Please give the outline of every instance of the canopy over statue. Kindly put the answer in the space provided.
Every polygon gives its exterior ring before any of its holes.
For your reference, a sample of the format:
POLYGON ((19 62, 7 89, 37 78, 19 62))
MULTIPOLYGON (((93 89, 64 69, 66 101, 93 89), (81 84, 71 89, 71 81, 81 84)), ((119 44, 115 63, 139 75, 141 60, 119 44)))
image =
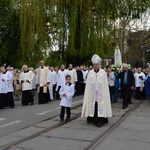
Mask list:
POLYGON ((122 65, 122 59, 120 50, 118 46, 117 46, 114 53, 114 64, 117 65, 122 65))

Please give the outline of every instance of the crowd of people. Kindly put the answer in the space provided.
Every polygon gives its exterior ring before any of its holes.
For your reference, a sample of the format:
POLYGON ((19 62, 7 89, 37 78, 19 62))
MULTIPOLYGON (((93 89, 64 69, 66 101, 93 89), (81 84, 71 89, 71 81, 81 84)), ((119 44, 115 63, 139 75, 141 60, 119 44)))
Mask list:
POLYGON ((42 61, 41 59, 39 67, 35 69, 26 65, 22 66, 21 70, 15 69, 8 64, 1 65, 0 72, 0 108, 2 109, 6 107, 11 107, 12 109, 15 105, 14 101, 19 101, 19 98, 21 94, 22 96, 21 101, 23 106, 30 104, 33 105, 34 103, 35 92, 37 89, 38 97, 38 104, 44 104, 49 102, 55 99, 60 101, 60 96, 59 92, 62 86, 64 85, 65 81, 65 76, 70 74, 71 78, 71 83, 76 86, 75 87, 75 91, 74 96, 76 95, 80 95, 84 94, 84 92, 86 81, 87 75, 89 71, 89 68, 85 66, 78 66, 74 69, 72 64, 69 64, 68 68, 65 68, 65 65, 62 64, 59 70, 59 67, 46 66, 45 67, 43 59, 42 61))
MULTIPOLYGON (((23 106, 31 104, 32 106, 34 103, 35 92, 37 89, 38 97, 38 104, 45 104, 55 99, 58 100, 62 99, 60 103, 61 109, 61 113, 60 118, 62 122, 64 119, 64 113, 66 107, 67 116, 66 120, 70 120, 70 111, 72 99, 73 96, 83 95, 85 92, 84 99, 87 95, 87 100, 92 94, 88 95, 91 91, 98 92, 92 97, 97 97, 101 95, 100 100, 106 93, 105 99, 109 99, 110 103, 118 103, 118 95, 123 98, 122 109, 128 108, 128 104, 132 104, 131 98, 134 93, 134 97, 139 100, 145 98, 145 96, 150 96, 150 79, 149 68, 147 68, 142 71, 141 67, 132 69, 128 67, 127 63, 123 65, 123 69, 116 73, 112 69, 111 71, 111 66, 107 65, 105 69, 101 69, 100 62, 99 60, 97 71, 95 71, 96 66, 93 62, 93 66, 88 67, 84 66, 78 66, 74 67, 70 63, 67 69, 63 63, 60 68, 59 67, 45 66, 42 59, 39 64, 39 68, 35 69, 26 65, 23 65, 21 70, 13 69, 10 65, 6 64, 2 65, 0 69, 0 110, 6 107, 15 108, 15 101, 19 100, 20 95, 22 95, 21 102, 23 106), (89 77, 91 79, 88 81, 93 83, 88 84, 87 81, 89 77), (106 80, 107 78, 107 83, 106 81, 103 88, 102 83, 106 80), (102 75, 104 78, 99 81, 102 75), (86 90, 85 91, 85 87, 88 88, 90 89, 86 90), (107 94, 107 86, 109 91, 107 94), (102 74, 106 74, 106 77, 102 74), (93 75, 92 70, 94 70, 93 75), (91 84, 96 83, 93 85, 91 84)), ((103 102, 91 104, 93 108, 90 114, 94 115, 94 111, 100 104, 101 106, 103 102), (94 110, 96 104, 98 105, 94 110)), ((84 112, 88 118, 87 122, 91 122, 91 117, 84 112)), ((83 108, 87 105, 83 103, 83 108)), ((108 122, 107 120, 103 119, 104 122, 108 122)), ((97 126, 102 126, 98 124, 97 126)))
POLYGON ((116 73, 111 70, 111 66, 106 66, 107 75, 111 101, 112 103, 116 103, 117 101, 119 90, 120 92, 120 97, 124 98, 123 99, 123 103, 122 107, 124 110, 127 106, 128 108, 128 104, 132 104, 131 99, 132 95, 135 99, 139 100, 144 99, 149 96, 150 96, 150 78, 149 67, 146 68, 142 70, 142 68, 141 67, 130 69, 127 64, 124 64, 123 67, 124 68, 116 73))

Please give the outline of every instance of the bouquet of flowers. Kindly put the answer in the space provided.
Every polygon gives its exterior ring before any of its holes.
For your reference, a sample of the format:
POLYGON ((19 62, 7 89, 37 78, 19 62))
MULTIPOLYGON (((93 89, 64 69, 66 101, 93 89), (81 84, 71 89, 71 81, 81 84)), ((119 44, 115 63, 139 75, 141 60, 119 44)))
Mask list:
MULTIPOLYGON (((117 74, 123 70, 123 65, 115 65, 113 64, 110 66, 112 71, 114 71, 115 74, 117 74)), ((131 65, 129 64, 127 64, 129 69, 131 69, 131 65)))
POLYGON ((123 66, 124 65, 115 65, 113 64, 110 66, 112 71, 114 71, 115 74, 118 74, 121 70, 122 72, 123 66))

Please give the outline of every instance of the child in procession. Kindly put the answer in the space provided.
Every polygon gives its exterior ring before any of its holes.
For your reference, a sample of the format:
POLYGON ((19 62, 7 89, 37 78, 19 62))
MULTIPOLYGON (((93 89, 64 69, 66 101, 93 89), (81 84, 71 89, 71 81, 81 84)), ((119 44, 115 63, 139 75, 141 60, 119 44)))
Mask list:
POLYGON ((61 108, 60 117, 60 121, 64 122, 62 121, 64 121, 65 109, 66 109, 67 116, 66 117, 65 121, 69 121, 70 119, 71 114, 72 98, 74 95, 74 91, 75 93, 74 88, 74 84, 71 83, 71 77, 70 75, 66 75, 65 80, 66 78, 66 83, 62 86, 59 92, 59 93, 61 100, 60 104, 61 108))

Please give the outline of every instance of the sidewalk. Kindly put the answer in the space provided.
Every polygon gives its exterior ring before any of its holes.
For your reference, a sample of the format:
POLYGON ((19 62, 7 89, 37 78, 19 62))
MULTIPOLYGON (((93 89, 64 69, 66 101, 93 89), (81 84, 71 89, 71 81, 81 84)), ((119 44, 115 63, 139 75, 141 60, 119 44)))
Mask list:
POLYGON ((150 100, 145 100, 134 112, 130 113, 130 115, 112 132, 108 135, 104 141, 99 144, 99 146, 94 150, 150 150, 150 100))

